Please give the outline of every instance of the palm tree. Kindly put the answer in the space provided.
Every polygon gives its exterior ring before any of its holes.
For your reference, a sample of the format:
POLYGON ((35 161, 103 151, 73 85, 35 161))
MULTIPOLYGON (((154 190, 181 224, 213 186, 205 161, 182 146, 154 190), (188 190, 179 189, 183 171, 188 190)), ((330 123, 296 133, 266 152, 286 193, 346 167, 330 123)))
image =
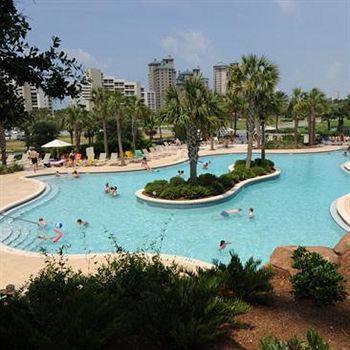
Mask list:
POLYGON ((182 87, 170 87, 166 95, 166 105, 165 109, 168 121, 172 123, 176 126, 185 127, 186 129, 186 134, 188 154, 190 165, 190 181, 195 181, 197 177, 197 168, 198 156, 201 133, 205 131, 205 127, 208 123, 210 116, 217 115, 215 111, 218 107, 217 103, 212 98, 212 94, 211 93, 204 83, 202 77, 198 76, 187 79, 182 87))
POLYGON ((291 115, 294 121, 294 133, 295 147, 298 148, 298 142, 299 132, 298 134, 299 120, 300 120, 304 119, 304 115, 301 108, 300 108, 305 97, 305 94, 301 88, 297 88, 293 89, 292 93, 287 110, 287 113, 291 115))
POLYGON ((263 56, 259 57, 252 54, 247 56, 242 56, 242 62, 231 66, 230 85, 229 83, 231 93, 238 94, 247 105, 247 123, 248 145, 246 163, 246 168, 249 168, 251 165, 253 145, 253 138, 255 127, 255 121, 258 117, 258 103, 260 95, 268 95, 273 93, 279 80, 279 72, 278 67, 263 56))
POLYGON ((304 99, 302 103, 301 109, 306 113, 308 122, 309 140, 309 145, 315 145, 316 125, 316 118, 320 116, 326 109, 327 104, 327 100, 325 94, 317 88, 314 88, 306 94, 304 99))
POLYGON ((154 136, 157 132, 158 119, 158 115, 154 112, 153 111, 149 111, 149 113, 144 115, 144 116, 142 120, 144 133, 149 136, 150 141, 152 141, 154 136))
POLYGON ((121 161, 121 166, 125 166, 126 164, 124 156, 123 146, 122 141, 122 137, 121 122, 122 120, 125 116, 127 108, 128 108, 127 103, 127 98, 129 97, 124 97, 119 91, 115 91, 110 94, 108 101, 109 109, 111 111, 115 118, 117 126, 117 135, 118 143, 119 157, 121 161))
POLYGON ((109 99, 111 95, 111 92, 105 90, 104 88, 100 87, 92 90, 92 96, 91 100, 93 104, 92 113, 95 115, 96 119, 100 121, 102 125, 103 133, 104 147, 104 151, 108 157, 109 151, 108 143, 107 126, 107 121, 109 118, 111 113, 110 108, 109 99))
POLYGON ((282 114, 286 112, 286 108, 288 104, 288 96, 282 91, 276 91, 272 96, 272 100, 273 106, 274 104, 273 110, 275 117, 275 128, 276 132, 279 132, 279 119, 282 114))
POLYGON ((77 149, 80 149, 81 141, 81 134, 83 130, 87 111, 82 107, 78 105, 72 105, 66 109, 64 116, 64 123, 65 127, 69 132, 70 130, 71 137, 71 141, 73 141, 72 139, 72 135, 74 135, 74 142, 77 149))

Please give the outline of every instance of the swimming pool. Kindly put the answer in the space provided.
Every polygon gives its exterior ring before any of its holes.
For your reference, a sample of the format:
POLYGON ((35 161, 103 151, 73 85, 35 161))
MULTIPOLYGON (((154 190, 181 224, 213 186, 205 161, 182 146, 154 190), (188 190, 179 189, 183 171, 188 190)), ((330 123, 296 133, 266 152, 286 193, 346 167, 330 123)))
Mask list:
MULTIPOLYGON (((342 152, 330 152, 332 153, 268 155, 283 172, 278 179, 254 184, 244 189, 237 195, 226 202, 211 206, 187 209, 159 208, 138 202, 134 192, 153 179, 169 178, 177 174, 177 170, 182 169, 188 174, 188 164, 182 164, 161 169, 157 172, 133 172, 98 174, 83 174, 80 179, 74 179, 70 176, 62 176, 58 178, 52 176, 40 177, 51 189, 38 199, 11 212, 11 216, 35 222, 42 216, 49 224, 44 234, 53 235, 54 224, 59 221, 63 223, 63 238, 56 244, 48 240, 39 239, 38 235, 42 233, 35 224, 7 218, 0 221, 0 241, 9 246, 19 249, 38 252, 43 248, 49 252, 56 252, 60 246, 66 245, 68 253, 94 253, 114 251, 116 244, 130 251, 140 250, 186 256, 209 262, 213 259, 228 260, 230 250, 218 251, 218 244, 222 239, 232 242, 229 247, 235 250, 245 260, 251 256, 267 261, 275 246, 292 244, 333 246, 344 234, 331 217, 329 209, 333 200, 349 192, 350 186, 350 177, 339 167, 345 161, 342 152), (220 214, 221 210, 231 208, 243 208, 244 213, 238 217, 223 218, 220 214), (103 190, 105 182, 118 186, 120 195, 114 198, 105 194, 103 190), (75 223, 79 217, 89 222, 88 228, 80 228, 75 223), (247 214, 248 207, 254 207, 256 217, 250 221, 247 214)), ((220 174, 227 171, 227 166, 244 156, 237 154, 209 157, 203 157, 211 161, 210 172, 220 174)))

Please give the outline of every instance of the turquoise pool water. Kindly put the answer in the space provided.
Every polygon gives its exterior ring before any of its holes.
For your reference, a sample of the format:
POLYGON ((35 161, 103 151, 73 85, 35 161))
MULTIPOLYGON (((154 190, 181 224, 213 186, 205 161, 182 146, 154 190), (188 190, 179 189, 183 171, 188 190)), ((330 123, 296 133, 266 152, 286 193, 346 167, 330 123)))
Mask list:
MULTIPOLYGON (((292 244, 333 246, 344 233, 333 220, 329 212, 330 205, 334 199, 349 192, 350 188, 350 177, 339 167, 346 159, 340 151, 330 153, 297 155, 273 155, 269 156, 282 171, 280 178, 251 185, 227 202, 212 206, 189 209, 175 209, 152 207, 137 201, 134 192, 150 180, 173 177, 180 168, 188 174, 188 165, 185 164, 164 168, 152 173, 141 171, 135 172, 100 174, 83 174, 80 179, 74 179, 69 176, 56 177, 40 177, 52 188, 49 192, 37 200, 13 211, 9 215, 36 222, 39 217, 44 217, 49 224, 44 233, 52 236, 55 222, 63 222, 63 238, 56 244, 48 240, 42 240, 37 237, 41 232, 36 225, 19 220, 3 219, 0 223, 0 241, 12 247, 30 251, 38 251, 42 248, 54 253, 63 244, 68 246, 67 253, 111 252, 116 249, 111 235, 118 245, 129 251, 141 250, 153 251, 190 257, 209 262, 213 259, 228 260, 230 250, 218 251, 219 241, 223 239, 232 242, 229 247, 237 251, 244 260, 253 256, 266 262, 275 246, 292 244), (113 198, 103 192, 105 181, 118 186, 120 196, 113 198), (234 217, 225 218, 220 215, 220 211, 232 208, 243 208, 243 215, 234 217), (76 225, 77 217, 89 221, 88 228, 82 229, 76 225), (247 214, 248 207, 254 207, 256 217, 250 221, 247 214)), ((226 155, 202 158, 211 160, 210 172, 220 174, 227 171, 227 167, 243 155, 226 155)))

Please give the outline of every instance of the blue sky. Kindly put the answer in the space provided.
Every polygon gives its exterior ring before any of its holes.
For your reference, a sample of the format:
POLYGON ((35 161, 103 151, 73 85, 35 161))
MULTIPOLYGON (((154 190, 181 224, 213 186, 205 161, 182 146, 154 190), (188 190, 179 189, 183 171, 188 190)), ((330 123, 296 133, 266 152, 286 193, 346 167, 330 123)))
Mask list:
POLYGON ((47 46, 51 35, 57 35, 62 39, 62 47, 75 56, 87 67, 99 67, 106 73, 130 80, 139 80, 147 86, 147 64, 156 57, 160 58, 170 54, 175 57, 176 70, 181 70, 199 65, 203 72, 212 82, 212 66, 219 61, 227 62, 238 61, 242 55, 250 53, 264 54, 279 65, 281 73, 279 88, 289 93, 294 86, 306 89, 318 87, 324 90, 328 95, 334 96, 338 90, 341 96, 350 93, 350 0, 306 0, 261 0, 231 1, 141 0, 16 0, 17 6, 27 15, 32 26, 30 37, 31 42, 43 48, 47 46))

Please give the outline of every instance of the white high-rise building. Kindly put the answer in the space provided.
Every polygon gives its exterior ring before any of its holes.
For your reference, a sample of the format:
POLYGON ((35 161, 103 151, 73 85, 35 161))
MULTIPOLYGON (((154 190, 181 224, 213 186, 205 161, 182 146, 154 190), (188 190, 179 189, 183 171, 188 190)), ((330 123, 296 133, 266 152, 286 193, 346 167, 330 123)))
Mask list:
POLYGON ((53 108, 52 103, 52 99, 45 94, 43 90, 34 86, 29 85, 27 82, 22 85, 17 87, 17 92, 19 96, 23 98, 25 110, 29 112, 36 109, 46 108, 50 110, 53 108))
POLYGON ((213 72, 214 88, 214 92, 220 94, 225 95, 227 91, 227 87, 229 78, 230 66, 221 62, 214 66, 213 67, 213 72))
POLYGON ((169 87, 175 85, 176 81, 176 71, 174 65, 174 58, 170 57, 165 58, 160 61, 156 59, 152 62, 148 64, 148 70, 149 68, 148 76, 149 90, 155 92, 156 110, 160 110, 164 107, 165 103, 165 99, 166 93, 169 87))
POLYGON ((135 81, 128 81, 124 79, 116 78, 112 76, 104 76, 102 72, 99 69, 91 68, 87 70, 87 76, 88 82, 82 86, 82 92, 80 97, 77 102, 82 105, 88 110, 91 110, 92 106, 91 97, 91 93, 93 89, 101 87, 109 91, 118 91, 126 96, 135 96, 144 101, 144 93, 143 88, 139 82, 135 81))

